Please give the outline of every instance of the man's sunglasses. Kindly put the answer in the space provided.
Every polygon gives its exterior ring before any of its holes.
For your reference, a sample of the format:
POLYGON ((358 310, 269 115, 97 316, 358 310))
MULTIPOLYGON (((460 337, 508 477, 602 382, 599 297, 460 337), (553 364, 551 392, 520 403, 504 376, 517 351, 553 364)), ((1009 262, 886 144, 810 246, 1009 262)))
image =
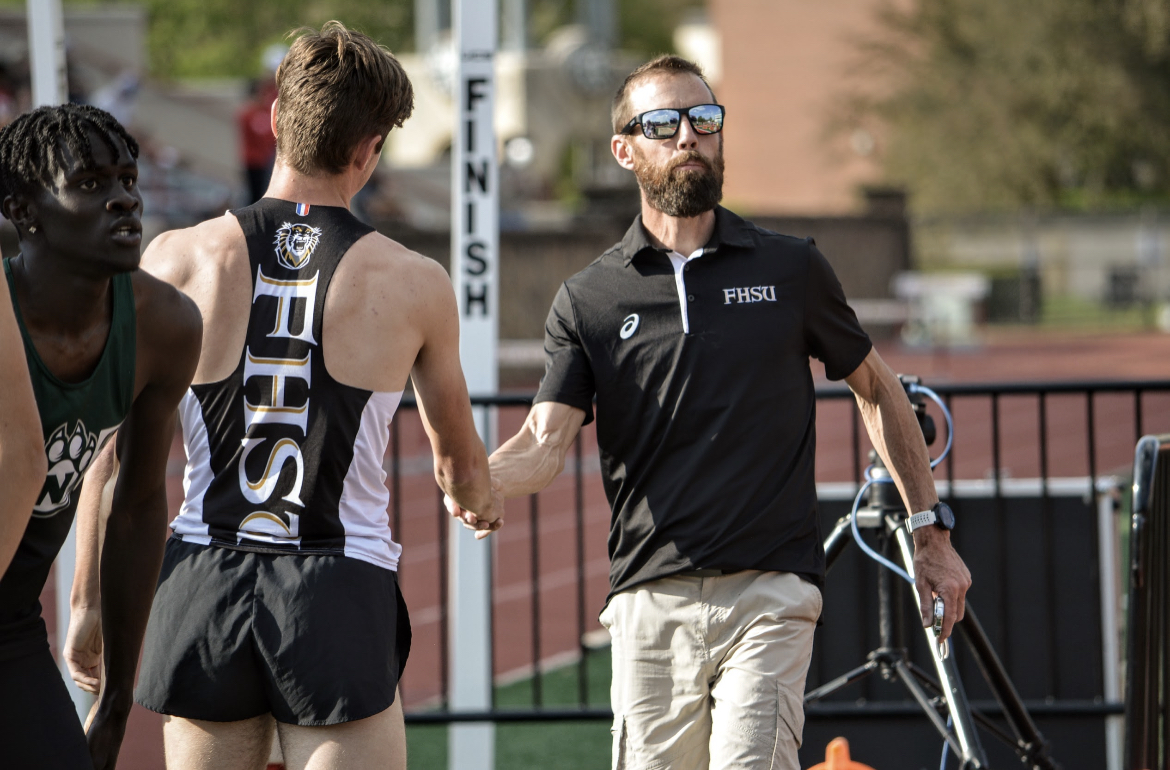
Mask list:
POLYGON ((682 115, 686 115, 692 127, 696 133, 705 135, 718 133, 722 130, 725 107, 717 104, 702 104, 683 109, 662 108, 645 112, 633 117, 620 132, 623 135, 633 134, 636 126, 641 125, 644 136, 653 140, 669 139, 676 135, 680 127, 682 115))

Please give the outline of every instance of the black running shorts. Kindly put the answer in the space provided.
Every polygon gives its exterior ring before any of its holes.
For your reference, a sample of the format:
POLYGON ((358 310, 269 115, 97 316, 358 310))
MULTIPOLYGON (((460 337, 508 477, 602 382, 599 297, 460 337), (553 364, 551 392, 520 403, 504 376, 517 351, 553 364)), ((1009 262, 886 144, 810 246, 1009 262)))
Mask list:
POLYGON ((394 572, 347 556, 261 553, 187 543, 173 536, 168 542, 146 634, 136 701, 152 711, 185 718, 221 722, 238 721, 271 712, 278 722, 308 726, 328 725, 368 718, 390 707, 409 651, 411 627, 394 572))
POLYGON ((46 639, 36 650, 16 657, 0 660, 0 766, 8 770, 41 770, 48 767, 57 770, 92 770, 92 764, 82 726, 59 671, 53 659, 46 639))

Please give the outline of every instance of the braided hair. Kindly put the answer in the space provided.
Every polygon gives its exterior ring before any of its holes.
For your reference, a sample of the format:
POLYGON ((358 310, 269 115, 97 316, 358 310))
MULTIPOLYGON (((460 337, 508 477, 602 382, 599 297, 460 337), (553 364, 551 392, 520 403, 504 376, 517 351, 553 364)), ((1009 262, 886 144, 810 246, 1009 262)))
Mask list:
POLYGON ((62 166, 61 144, 88 167, 95 164, 88 132, 92 131, 100 137, 113 156, 117 157, 119 150, 115 140, 120 138, 135 160, 139 155, 138 144, 115 118, 104 110, 89 105, 63 104, 56 106, 39 108, 21 115, 0 131, 0 201, 10 195, 31 194, 38 185, 46 189, 62 166))

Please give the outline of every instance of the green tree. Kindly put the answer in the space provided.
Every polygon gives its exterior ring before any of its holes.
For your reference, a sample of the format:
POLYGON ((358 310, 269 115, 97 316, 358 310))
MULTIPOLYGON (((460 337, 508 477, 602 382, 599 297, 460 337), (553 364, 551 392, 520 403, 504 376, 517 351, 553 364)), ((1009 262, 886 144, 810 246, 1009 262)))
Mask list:
MULTIPOLYGON (((253 76, 261 72, 261 52, 269 44, 283 41, 290 30, 302 26, 319 27, 328 20, 337 19, 368 34, 393 51, 408 50, 413 46, 413 0, 137 0, 149 12, 148 45, 151 76, 168 78, 197 77, 201 78, 253 76)), ((65 6, 101 5, 98 0, 65 0, 65 6)), ((0 5, 24 6, 27 0, 0 0, 0 5)))
MULTIPOLYGON (((619 47, 624 50, 646 56, 673 51, 673 29, 685 20, 688 15, 703 10, 706 0, 613 0, 617 13, 619 47)), ((530 38, 538 45, 543 44, 556 28, 576 22, 577 0, 527 0, 530 38)))
POLYGON ((919 0, 910 10, 882 9, 883 33, 863 46, 865 64, 886 86, 852 97, 838 126, 878 125, 880 159, 888 181, 907 186, 918 211, 954 211, 1035 206, 1093 207, 1168 196, 1170 183, 1170 0, 919 0))
MULTIPOLYGON (((148 44, 151 76, 167 78, 202 78, 250 76, 260 73, 262 51, 267 45, 283 41, 290 30, 300 26, 319 27, 327 20, 337 19, 368 34, 393 51, 412 50, 414 45, 414 0, 136 0, 149 11, 148 44)), ((619 16, 620 44, 624 49, 648 55, 672 50, 672 30, 687 14, 703 7, 704 0, 615 0, 619 16)), ((533 41, 540 46, 555 28, 575 21, 575 0, 528 0, 529 32, 533 41)), ((103 0, 64 0, 65 5, 101 5, 103 0)), ((0 6, 24 6, 28 0, 0 0, 0 6)))

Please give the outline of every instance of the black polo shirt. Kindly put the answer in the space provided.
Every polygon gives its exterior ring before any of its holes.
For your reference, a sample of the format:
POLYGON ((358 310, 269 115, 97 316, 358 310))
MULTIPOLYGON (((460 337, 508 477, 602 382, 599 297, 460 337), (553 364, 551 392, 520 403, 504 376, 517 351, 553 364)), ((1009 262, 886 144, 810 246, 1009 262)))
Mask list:
POLYGON ((871 348, 831 268, 812 241, 771 233, 719 207, 713 236, 700 255, 688 260, 653 247, 638 216, 622 241, 560 287, 546 323, 546 371, 535 402, 553 401, 584 409, 590 422, 596 394, 598 439, 604 486, 613 511, 609 542, 611 595, 643 582, 695 568, 756 569, 796 572, 822 584, 825 558, 815 507, 815 396, 808 356, 823 360, 829 379, 843 379, 859 366, 871 348))

